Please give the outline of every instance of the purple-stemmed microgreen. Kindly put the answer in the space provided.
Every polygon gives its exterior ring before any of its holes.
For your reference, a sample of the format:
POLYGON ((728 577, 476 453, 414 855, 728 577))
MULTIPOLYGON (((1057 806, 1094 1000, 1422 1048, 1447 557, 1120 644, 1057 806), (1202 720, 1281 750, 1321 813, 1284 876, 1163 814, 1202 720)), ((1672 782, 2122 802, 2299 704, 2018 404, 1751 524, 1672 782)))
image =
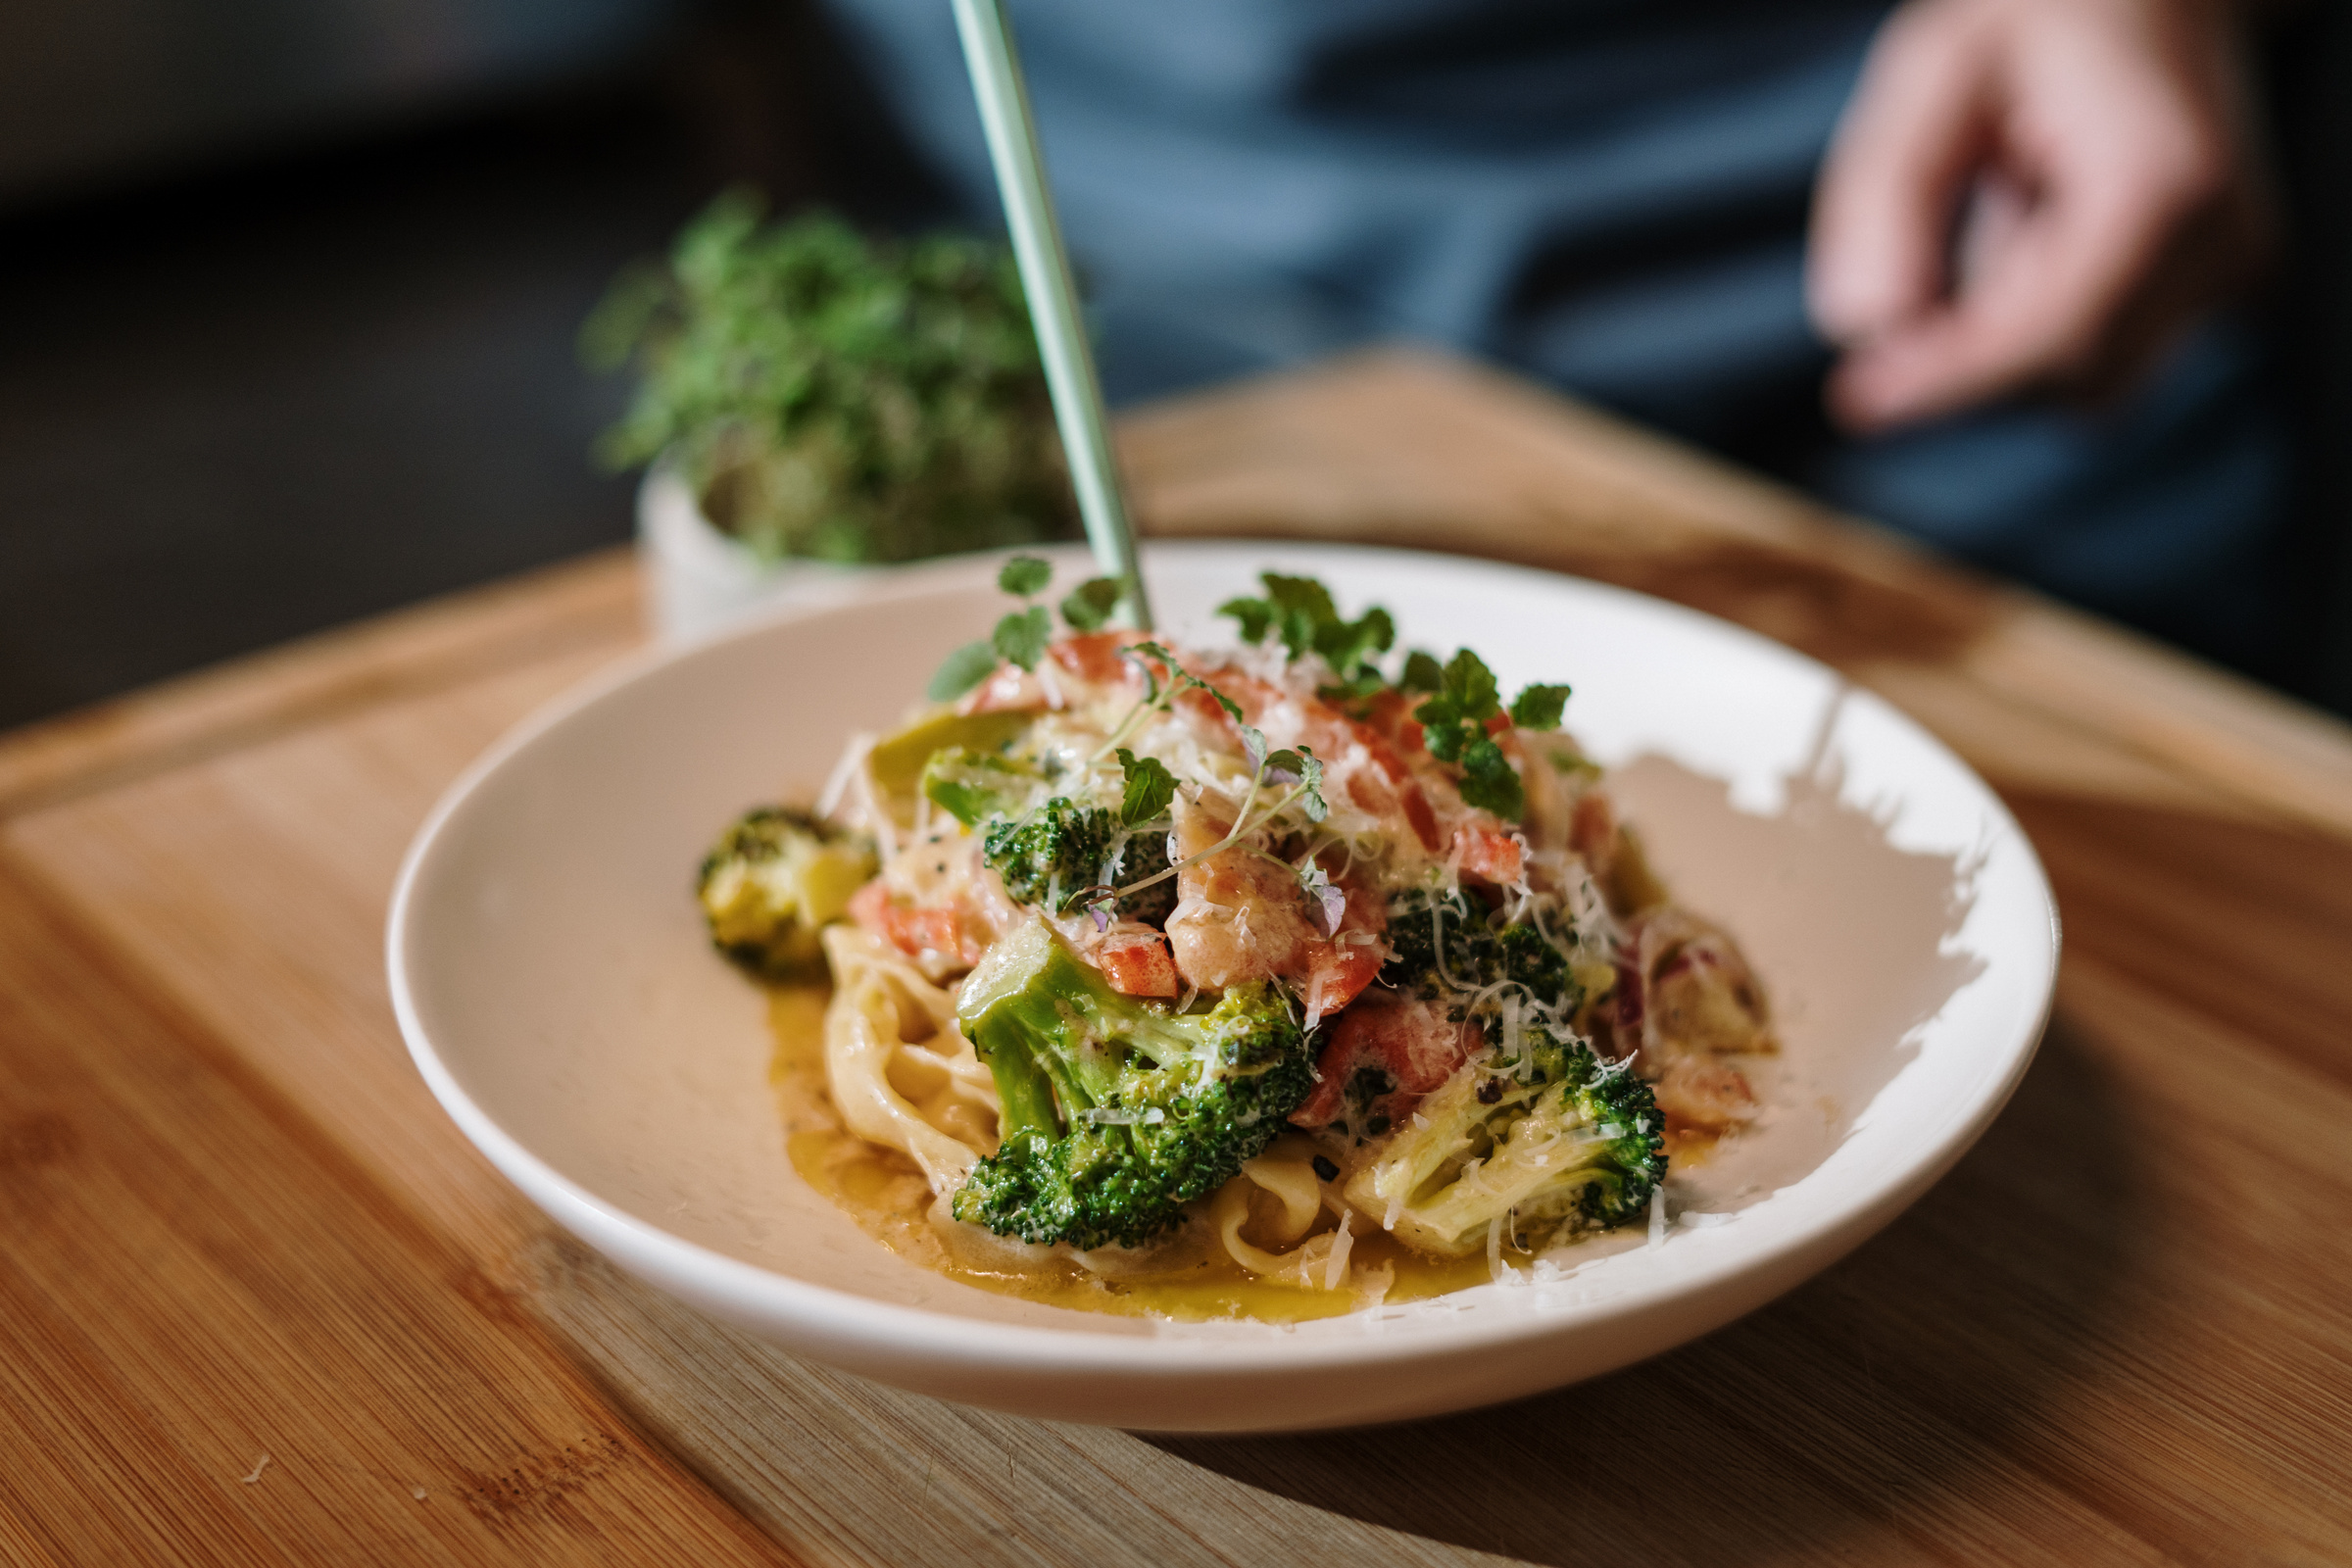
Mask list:
MULTIPOLYGON (((1148 756, 1141 757, 1122 746, 1115 752, 1122 770, 1121 801, 1116 814, 1119 825, 1130 832, 1145 830, 1165 817, 1176 792, 1176 779, 1160 760, 1148 756)), ((1061 901, 1060 909, 1084 908, 1094 920, 1098 933, 1107 928, 1110 908, 1128 892, 1106 882, 1076 890, 1061 901)))
POLYGON ((1121 657, 1138 670, 1145 682, 1145 694, 1089 760, 1093 762, 1112 755, 1150 716, 1168 710, 1185 689, 1198 689, 1211 697, 1238 726, 1243 723, 1243 713, 1238 704, 1214 686, 1184 669, 1173 653, 1157 642, 1144 641, 1121 650, 1121 657), (1163 687, 1152 667, 1154 661, 1166 667, 1170 677, 1163 687))
POLYGON ((1250 788, 1234 823, 1217 843, 1178 860, 1149 878, 1125 887, 1101 886, 1082 890, 1063 903, 1064 909, 1083 900, 1092 907, 1125 899, 1175 875, 1180 871, 1225 851, 1259 831, 1296 804, 1311 823, 1321 823, 1328 814, 1328 806, 1321 794, 1323 764, 1307 747, 1265 754, 1252 773, 1250 788), (1250 806, 1269 772, 1279 769, 1296 781, 1278 798, 1250 815, 1250 806))
POLYGON ((1316 906, 1327 936, 1336 937, 1346 913, 1346 898, 1344 890, 1334 883, 1321 865, 1311 859, 1297 872, 1301 890, 1316 906))

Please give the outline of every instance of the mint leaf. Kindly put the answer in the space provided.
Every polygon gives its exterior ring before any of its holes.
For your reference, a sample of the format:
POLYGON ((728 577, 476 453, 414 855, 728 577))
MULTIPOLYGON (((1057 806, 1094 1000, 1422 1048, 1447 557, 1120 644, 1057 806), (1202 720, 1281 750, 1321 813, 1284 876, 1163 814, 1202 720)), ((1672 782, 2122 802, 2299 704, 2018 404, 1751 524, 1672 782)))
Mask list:
POLYGON ((1262 643, 1270 632, 1278 633, 1289 657, 1293 662, 1310 652, 1320 654, 1344 679, 1353 679, 1360 666, 1393 644, 1396 627, 1387 612, 1375 607, 1354 622, 1342 618, 1328 590, 1317 579, 1267 572, 1259 577, 1265 591, 1263 598, 1236 598, 1219 607, 1218 613, 1235 618, 1246 642, 1262 643))
POLYGON ((1497 682, 1492 671, 1474 652, 1463 647, 1446 666, 1443 694, 1451 699, 1455 717, 1465 721, 1482 722, 1499 712, 1497 682))
POLYGON ((1034 557, 1015 555, 1005 562, 999 574, 999 586, 1004 592, 1027 598, 1043 590, 1051 581, 1053 568, 1049 563, 1034 557))
POLYGON ((1560 723, 1565 702, 1571 694, 1571 688, 1563 684, 1539 684, 1527 685, 1512 702, 1509 710, 1513 723, 1522 728, 1537 731, 1553 730, 1560 723))
POLYGON ((1089 632, 1101 629, 1111 618, 1125 595, 1121 583, 1109 577, 1096 577, 1082 583, 1061 601, 1059 609, 1064 621, 1076 631, 1089 632))
POLYGON ((1311 626, 1338 621, 1336 606, 1327 589, 1315 578, 1265 572, 1260 577, 1269 604, 1285 617, 1297 616, 1311 626))
POLYGON ((1346 674, 1361 665, 1367 664, 1392 646, 1395 638, 1395 622, 1384 609, 1373 607, 1355 622, 1332 621, 1317 628, 1314 645, 1336 671, 1346 674))
POLYGON ((1120 815, 1122 825, 1132 828, 1141 826, 1157 818, 1167 810, 1175 794, 1176 782, 1172 774, 1158 760, 1149 757, 1138 758, 1131 750, 1121 747, 1115 754, 1123 767, 1124 785, 1120 815))
POLYGON ((1464 749, 1483 737, 1485 721, 1500 712, 1496 700, 1496 684, 1491 671, 1473 652, 1462 648, 1443 669, 1441 687, 1414 710, 1414 718, 1424 726, 1424 744, 1437 760, 1451 762, 1461 760, 1464 749))
POLYGON ((1463 777, 1459 789, 1465 803, 1488 810, 1507 821, 1516 821, 1525 809, 1524 785, 1494 739, 1482 735, 1462 751, 1463 777))
POLYGON ((1235 598, 1218 607, 1216 613, 1234 618, 1243 639, 1252 644, 1262 643, 1276 618, 1275 608, 1264 600, 1246 598, 1235 598))
POLYGON ((1033 670, 1043 656, 1052 634, 1051 618, 1043 606, 1033 606, 1027 610, 1007 614, 999 621, 992 638, 993 649, 1003 660, 1026 670, 1033 670))
POLYGON ((1459 762, 1467 727, 1451 719, 1449 711, 1440 711, 1442 700, 1434 698, 1415 710, 1415 718, 1424 725, 1424 746, 1439 761, 1459 762))
MULTIPOLYGON (((1461 767, 1460 792, 1465 802, 1508 820, 1518 820, 1526 803, 1521 780, 1487 729, 1489 722, 1502 715, 1494 675, 1471 650, 1462 649, 1439 670, 1434 658, 1416 653, 1407 659, 1406 682, 1439 675, 1438 688, 1414 710, 1414 718, 1423 725, 1423 743, 1435 759, 1461 767)), ((1537 684, 1523 690, 1510 710, 1513 721, 1534 729, 1556 728, 1568 691, 1566 686, 1537 684)))
POLYGON ((996 651, 989 642, 974 642, 962 646, 951 653, 932 678, 926 690, 927 697, 934 702, 952 701, 980 683, 996 668, 999 659, 996 651))
POLYGON ((1270 573, 1260 574, 1267 598, 1288 656, 1294 660, 1316 648, 1325 628, 1340 624, 1336 607, 1325 587, 1316 579, 1270 573))

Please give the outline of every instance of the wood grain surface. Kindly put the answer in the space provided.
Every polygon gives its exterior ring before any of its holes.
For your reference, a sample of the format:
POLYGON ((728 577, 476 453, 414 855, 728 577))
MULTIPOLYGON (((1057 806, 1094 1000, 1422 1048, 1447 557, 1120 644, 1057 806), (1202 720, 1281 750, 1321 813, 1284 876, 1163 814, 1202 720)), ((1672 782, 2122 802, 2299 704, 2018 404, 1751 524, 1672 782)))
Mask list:
POLYGON ((2352 1544, 2352 738, 2338 725, 2078 615, 1926 561, 1890 538, 1544 394, 1447 361, 1384 355, 1148 411, 1122 436, 1142 516, 1159 533, 1289 535, 1441 547, 1577 571, 1696 604, 1823 657, 1922 718, 1981 768, 2020 814, 2048 864, 2068 921, 2057 1019, 2025 1087, 1980 1147, 1917 1207, 1838 1268, 1705 1342, 1591 1385, 1449 1420, 1307 1438, 1157 1439, 1001 1417, 887 1391, 772 1352, 628 1281, 553 1230, 467 1147, 408 1066, 383 992, 380 922, 399 855, 438 790, 517 715, 637 641, 632 568, 612 556, 355 628, 0 740, 0 1555, 11 1561, 1068 1563, 2345 1563, 2352 1544))

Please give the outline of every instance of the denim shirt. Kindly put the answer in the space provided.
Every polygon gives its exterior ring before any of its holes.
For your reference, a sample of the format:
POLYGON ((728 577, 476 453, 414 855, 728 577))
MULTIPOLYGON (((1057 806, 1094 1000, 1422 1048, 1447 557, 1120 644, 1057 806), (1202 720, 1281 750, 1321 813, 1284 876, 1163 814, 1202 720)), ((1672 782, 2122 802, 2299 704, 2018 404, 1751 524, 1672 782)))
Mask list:
MULTIPOLYGON (((1879 0, 1008 0, 1063 224, 1095 314, 1105 383, 1114 399, 1151 394, 1393 337, 1428 339, 1494 358, 1647 422, 1724 449, 1984 565, 2244 663, 2264 657, 2271 542, 2282 508, 2284 446, 2252 337, 2228 321, 2207 324, 2136 400, 2100 414, 2014 403, 1868 442, 1838 438, 1819 417, 1819 380, 1829 357, 1802 309, 1803 244, 1812 181, 1886 6, 1879 0)), ((947 0, 829 0, 843 33, 918 149, 984 223, 998 218, 993 182, 947 0)))

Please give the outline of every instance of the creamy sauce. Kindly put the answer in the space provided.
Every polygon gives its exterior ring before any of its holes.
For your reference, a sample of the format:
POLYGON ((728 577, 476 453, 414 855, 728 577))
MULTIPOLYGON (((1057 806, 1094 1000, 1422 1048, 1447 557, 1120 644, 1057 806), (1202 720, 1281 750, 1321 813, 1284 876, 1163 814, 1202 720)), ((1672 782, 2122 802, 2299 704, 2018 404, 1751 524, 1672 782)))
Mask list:
MULTIPOLYGON (((969 1286, 1054 1306, 1192 1321, 1242 1318, 1280 1324, 1343 1315, 1374 1303, 1423 1299, 1489 1283, 1494 1277, 1486 1255, 1436 1259, 1413 1252, 1378 1229, 1355 1235, 1349 1260, 1359 1276, 1388 1268, 1393 1280, 1383 1297, 1346 1289, 1320 1292, 1252 1275, 1218 1247, 1166 1274, 1106 1280, 1063 1259, 1038 1269, 999 1270, 967 1266, 949 1254, 926 1218, 933 1198, 915 1165, 896 1151, 866 1143, 844 1129, 826 1092, 823 1020, 830 988, 813 985, 778 987, 770 992, 769 1022, 775 1045, 770 1074, 788 1134, 787 1151, 796 1171, 892 1251, 969 1286)), ((1695 1163, 1714 1148, 1715 1135, 1669 1122, 1666 1132, 1670 1160, 1695 1163)))

